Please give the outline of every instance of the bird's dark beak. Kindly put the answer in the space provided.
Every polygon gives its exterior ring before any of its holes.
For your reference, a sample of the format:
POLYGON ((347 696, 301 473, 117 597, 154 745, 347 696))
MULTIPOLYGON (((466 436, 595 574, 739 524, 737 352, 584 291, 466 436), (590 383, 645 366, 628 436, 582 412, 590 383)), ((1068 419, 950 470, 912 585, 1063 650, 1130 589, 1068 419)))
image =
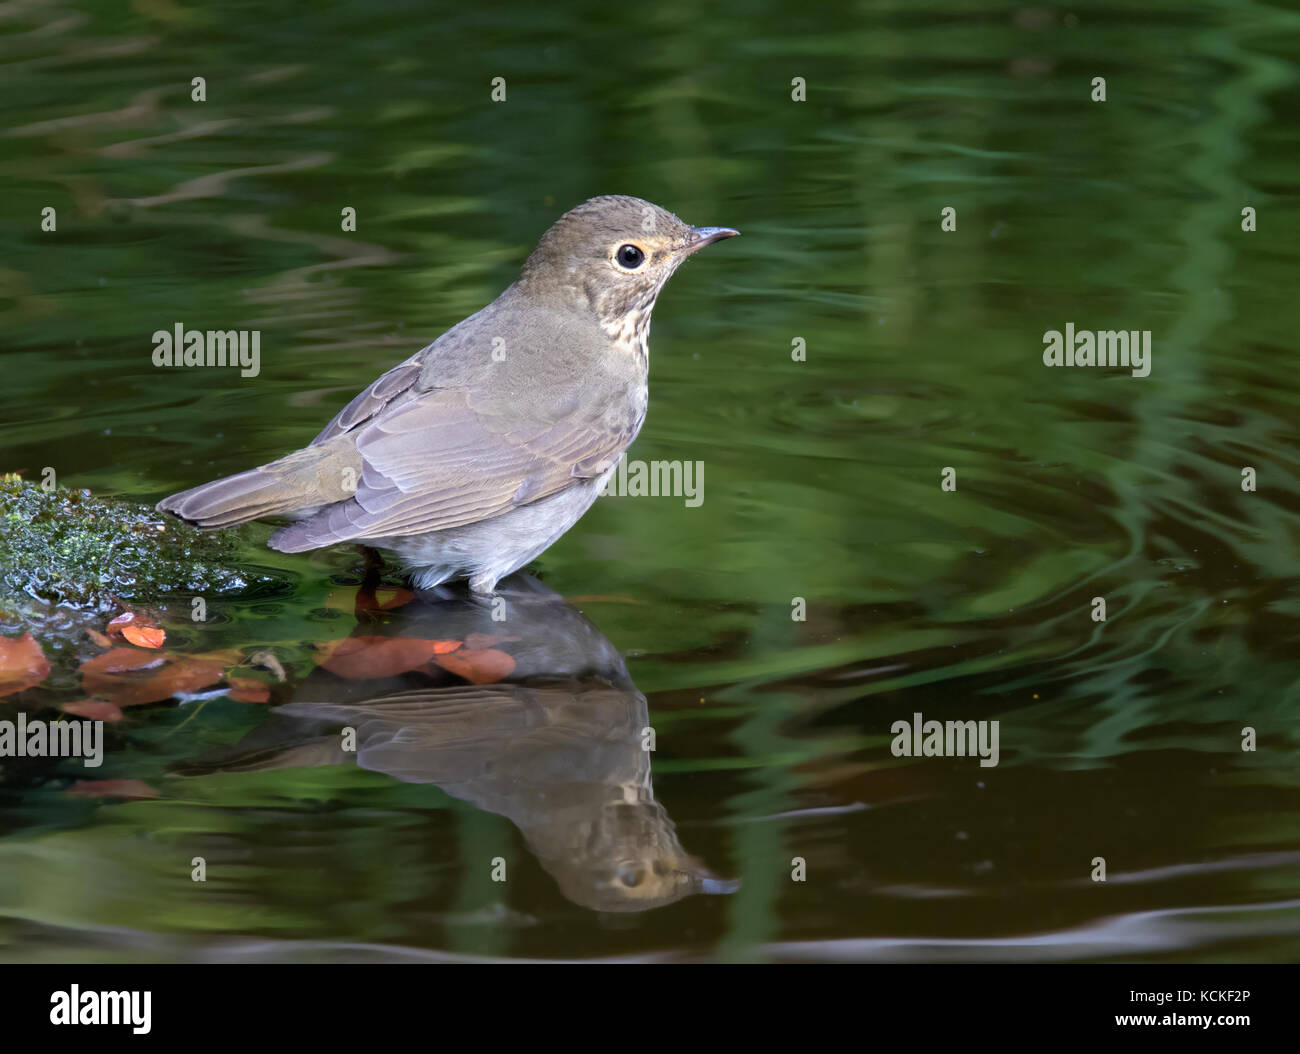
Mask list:
POLYGON ((712 243, 731 237, 737 236, 741 233, 734 229, 723 227, 695 227, 685 241, 676 251, 680 255, 687 256, 712 243))

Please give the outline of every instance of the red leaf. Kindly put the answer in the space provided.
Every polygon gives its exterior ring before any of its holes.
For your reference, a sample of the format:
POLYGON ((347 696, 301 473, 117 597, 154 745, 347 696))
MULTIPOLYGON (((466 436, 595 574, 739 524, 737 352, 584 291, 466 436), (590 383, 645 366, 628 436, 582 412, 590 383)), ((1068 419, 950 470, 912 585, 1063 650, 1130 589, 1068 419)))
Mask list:
POLYGON ((422 667, 444 647, 447 642, 405 637, 358 636, 321 644, 318 659, 320 665, 338 676, 353 679, 368 679, 392 676, 422 667))
POLYGON ((112 779, 95 781, 78 781, 68 789, 67 794, 77 797, 107 797, 131 800, 153 799, 160 797, 160 792, 143 781, 136 779, 112 779))
POLYGON ((111 650, 89 659, 81 664, 80 669, 85 674, 118 673, 162 666, 170 660, 170 656, 152 654, 148 652, 126 647, 116 647, 111 650))
POLYGON ((380 606, 381 610, 392 610, 405 605, 414 599, 415 595, 412 591, 402 588, 395 588, 391 590, 385 589, 377 590, 375 595, 377 600, 382 595, 391 591, 392 595, 389 599, 381 601, 380 606))
POLYGON ((354 598, 354 613, 358 616, 371 612, 395 609, 404 605, 414 599, 415 593, 401 588, 384 588, 368 591, 359 588, 354 598), (380 598, 389 595, 385 601, 380 598))
POLYGON ((451 654, 437 655, 433 661, 446 670, 475 684, 485 684, 499 681, 509 676, 515 669, 515 660, 508 654, 497 649, 464 650, 451 654))
POLYGON ((121 720, 124 716, 122 710, 112 703, 100 700, 89 699, 84 701, 64 704, 61 708, 64 712, 89 719, 113 722, 121 720))
POLYGON ((265 703, 270 701, 270 689, 266 684, 254 678, 236 677, 227 677, 230 690, 227 695, 231 700, 246 703, 265 703))
POLYGON ((179 692, 194 692, 221 681, 226 663, 210 659, 178 656, 129 648, 116 648, 82 663, 83 686, 88 694, 104 697, 121 707, 160 701, 171 698, 179 692))
POLYGON ((29 632, 16 639, 0 637, 0 697, 17 693, 40 683, 48 676, 51 667, 40 646, 29 632))
POLYGON ((126 611, 109 621, 106 627, 106 632, 109 637, 122 637, 122 632, 124 627, 134 622, 136 618, 135 612, 126 611))
POLYGON ((129 629, 157 629, 157 624, 155 620, 146 615, 131 611, 125 611, 111 620, 106 627, 106 632, 109 637, 119 638, 125 636, 130 639, 129 629))
POLYGON ((165 631, 160 628, 135 625, 128 625, 123 627, 122 634, 125 639, 131 643, 143 648, 156 649, 161 648, 165 640, 165 631))

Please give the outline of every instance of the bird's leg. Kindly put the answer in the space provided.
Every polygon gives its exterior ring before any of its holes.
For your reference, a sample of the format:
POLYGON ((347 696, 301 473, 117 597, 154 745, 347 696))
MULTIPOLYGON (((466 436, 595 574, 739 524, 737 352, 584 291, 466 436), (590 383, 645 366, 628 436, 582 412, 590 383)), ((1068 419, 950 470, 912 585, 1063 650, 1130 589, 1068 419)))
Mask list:
POLYGON ((365 561, 362 581, 357 591, 354 603, 354 615, 359 621, 381 608, 376 596, 376 591, 380 583, 383 564, 382 558, 375 549, 365 546, 357 546, 365 561))

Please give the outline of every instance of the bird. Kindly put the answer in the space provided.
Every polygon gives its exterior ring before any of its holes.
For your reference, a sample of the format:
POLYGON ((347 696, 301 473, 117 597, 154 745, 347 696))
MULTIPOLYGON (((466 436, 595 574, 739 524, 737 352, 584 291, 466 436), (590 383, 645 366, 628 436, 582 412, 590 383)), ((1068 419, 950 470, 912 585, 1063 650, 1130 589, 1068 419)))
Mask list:
POLYGON ((667 210, 637 197, 603 194, 567 211, 544 233, 514 282, 493 301, 378 378, 343 408, 308 445, 269 463, 174 494, 158 503, 157 508, 201 529, 223 529, 271 516, 291 520, 269 536, 269 547, 289 554, 348 542, 396 554, 417 590, 464 578, 474 594, 493 594, 497 581, 530 563, 570 529, 592 504, 643 425, 648 405, 648 341, 652 309, 670 276, 696 251, 740 232, 730 227, 692 227, 667 210))

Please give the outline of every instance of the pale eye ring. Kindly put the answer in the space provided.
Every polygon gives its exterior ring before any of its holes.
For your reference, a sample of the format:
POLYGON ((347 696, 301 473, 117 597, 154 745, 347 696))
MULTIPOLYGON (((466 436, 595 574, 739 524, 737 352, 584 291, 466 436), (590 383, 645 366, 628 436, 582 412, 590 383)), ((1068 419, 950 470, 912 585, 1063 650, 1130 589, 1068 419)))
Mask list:
POLYGON ((615 253, 615 258, 620 266, 627 270, 636 270, 645 262, 645 252, 637 246, 629 243, 621 246, 615 253))

